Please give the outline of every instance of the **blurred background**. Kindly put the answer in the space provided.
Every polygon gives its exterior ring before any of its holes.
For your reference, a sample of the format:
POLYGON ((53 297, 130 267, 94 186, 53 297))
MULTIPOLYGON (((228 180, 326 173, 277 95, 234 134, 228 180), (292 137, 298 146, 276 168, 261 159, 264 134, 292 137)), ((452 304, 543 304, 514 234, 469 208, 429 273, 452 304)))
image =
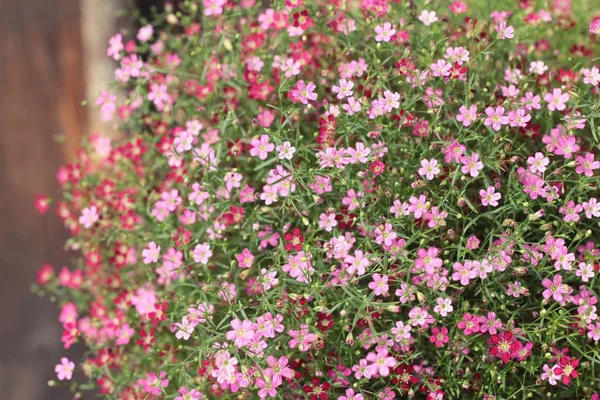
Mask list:
POLYGON ((118 10, 141 6, 147 13, 151 6, 165 1, 103 0, 0 0, 0 345, 0 400, 62 400, 72 398, 67 386, 49 389, 47 382, 55 378, 54 367, 63 355, 77 361, 83 352, 81 348, 62 349, 61 336, 62 330, 57 320, 58 311, 48 298, 40 298, 30 293, 30 286, 35 282, 37 269, 48 262, 58 268, 69 263, 70 255, 62 250, 67 234, 53 210, 41 217, 34 209, 35 194, 45 194, 57 199, 58 193, 55 175, 58 166, 74 159, 80 139, 91 132, 106 131, 93 107, 82 107, 82 100, 93 100, 111 77, 114 64, 105 56, 108 38, 120 28, 134 23, 114 17, 118 10))

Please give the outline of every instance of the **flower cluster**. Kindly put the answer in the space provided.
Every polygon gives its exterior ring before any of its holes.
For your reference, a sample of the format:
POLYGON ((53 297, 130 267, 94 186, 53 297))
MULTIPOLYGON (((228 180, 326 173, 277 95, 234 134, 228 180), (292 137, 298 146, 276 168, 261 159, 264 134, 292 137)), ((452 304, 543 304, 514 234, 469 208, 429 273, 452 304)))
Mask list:
POLYGON ((278 0, 266 7, 253 0, 187 0, 177 10, 170 4, 130 38, 125 31, 111 37, 107 54, 118 63, 113 86, 100 94, 96 102, 104 118, 121 127, 121 138, 91 135, 74 162, 61 168, 56 176, 64 194, 57 202, 39 195, 35 207, 43 214, 52 205, 72 235, 66 246, 75 253, 71 267, 41 267, 35 292, 52 294, 59 302, 64 348, 83 341, 89 350, 79 364, 63 358, 56 368, 59 381, 84 374, 89 384, 72 383, 75 392, 92 389, 108 398, 197 400, 207 398, 358 399, 534 398, 597 399, 600 328, 598 313, 600 254, 600 18, 590 16, 591 1, 512 1, 278 0))

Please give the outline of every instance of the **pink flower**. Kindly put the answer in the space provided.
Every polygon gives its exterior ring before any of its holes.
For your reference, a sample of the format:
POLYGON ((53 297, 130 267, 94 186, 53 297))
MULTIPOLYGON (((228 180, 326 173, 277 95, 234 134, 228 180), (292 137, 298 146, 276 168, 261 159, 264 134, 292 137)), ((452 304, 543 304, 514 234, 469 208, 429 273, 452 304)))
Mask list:
POLYGON ((268 396, 274 399, 277 395, 276 384, 270 380, 272 379, 266 378, 258 377, 255 382, 257 387, 259 388, 258 395, 260 399, 264 399, 268 396))
POLYGON ((350 162, 355 163, 359 162, 364 164, 364 163, 368 162, 368 157, 371 152, 370 148, 365 146, 362 142, 357 142, 354 148, 350 147, 347 149, 347 153, 350 157, 350 162))
POLYGON ((397 321, 394 328, 391 329, 391 333, 394 335, 394 340, 396 340, 396 342, 402 342, 402 340, 406 339, 410 339, 411 335, 410 333, 413 327, 409 325, 405 325, 402 321, 397 321))
POLYGON ((553 277, 552 281, 547 278, 543 279, 542 286, 547 289, 543 291, 543 297, 547 300, 551 298, 560 303, 564 302, 564 295, 569 293, 568 285, 562 284, 562 276, 558 274, 553 277))
POLYGON ((472 268, 472 262, 467 261, 463 264, 456 262, 454 263, 453 268, 455 272, 452 275, 452 281, 460 281, 461 285, 466 286, 468 285, 470 280, 477 278, 477 271, 472 268))
POLYGON ((540 152, 536 152, 534 156, 527 159, 527 164, 529 165, 529 169, 533 174, 538 172, 542 173, 546 171, 546 167, 549 163, 551 161, 540 152))
POLYGON ((270 378, 273 382, 275 386, 279 386, 282 382, 284 377, 290 379, 293 377, 293 370, 288 367, 288 357, 283 356, 278 359, 272 356, 268 356, 266 360, 269 367, 265 368, 263 371, 264 375, 270 378))
POLYGON ((390 22, 386 22, 382 25, 384 26, 378 25, 375 28, 376 35, 375 40, 378 42, 384 41, 385 42, 389 42, 391 38, 396 32, 396 30, 392 28, 392 26, 390 22))
POLYGON ((389 351, 385 348, 377 350, 377 353, 371 352, 367 354, 366 360, 370 362, 369 368, 371 371, 371 375, 375 375, 377 374, 383 377, 388 376, 390 372, 390 368, 392 368, 398 363, 394 357, 389 356, 389 351))
POLYGON ((350 97, 354 94, 352 90, 355 84, 351 81, 347 81, 346 79, 340 79, 339 82, 339 86, 333 85, 332 88, 332 92, 337 94, 337 99, 342 99, 346 97, 350 97))
POLYGON ((560 369, 558 365, 551 367, 550 368, 547 364, 543 364, 543 371, 544 371, 541 375, 542 380, 548 380, 548 382, 552 385, 556 385, 558 382, 561 376, 558 372, 560 372, 560 369))
POLYGON ((94 225, 99 219, 99 217, 96 206, 92 206, 88 208, 84 208, 82 211, 82 214, 79 219, 79 223, 85 227, 87 229, 88 229, 94 225))
POLYGON ((505 21, 501 21, 498 25, 495 26, 495 30, 497 31, 499 38, 500 39, 504 40, 505 39, 510 39, 514 37, 514 28, 511 26, 507 26, 506 22, 505 21))
POLYGON ((586 218, 590 219, 593 217, 600 217, 600 203, 597 199, 592 197, 586 203, 585 200, 582 204, 583 209, 585 212, 586 218))
POLYGON ((526 127, 528 122, 531 120, 531 115, 527 113, 525 109, 519 109, 515 111, 511 111, 508 113, 509 123, 511 127, 526 127))
POLYGON ((175 337, 178 339, 188 340, 190 337, 196 324, 192 322, 188 321, 187 317, 185 315, 182 319, 181 323, 175 323, 174 326, 177 330, 175 337))
POLYGON ((203 394, 196 389, 192 389, 191 392, 187 387, 183 386, 177 391, 181 395, 176 397, 175 396, 174 400, 199 400, 203 398, 203 394))
POLYGON ((296 150, 294 146, 293 147, 289 141, 284 141, 283 145, 278 145, 277 148, 278 153, 278 158, 282 160, 284 159, 291 160, 296 150))
POLYGON ((434 312, 438 313, 440 316, 445 317, 451 312, 453 311, 452 300, 449 298, 443 299, 445 298, 439 297, 436 300, 437 305, 434 308, 434 312))
POLYGON ((389 290, 388 281, 388 275, 381 275, 376 272, 373 276, 373 281, 368 284, 369 289, 373 290, 376 296, 387 295, 389 290))
POLYGON ((461 157, 461 162, 464 166, 460 170, 465 174, 469 174, 473 177, 477 177, 479 175, 479 171, 483 169, 483 162, 479 161, 479 157, 477 153, 472 153, 470 157, 465 156, 461 157))
POLYGON ((544 96, 544 100, 548 103, 548 109, 551 111, 557 110, 560 111, 564 110, 566 107, 565 103, 570 99, 569 93, 562 93, 562 90, 559 88, 554 88, 552 93, 548 93, 544 96))
POLYGON ((264 134, 258 138, 254 138, 251 143, 250 155, 254 157, 259 157, 259 159, 264 160, 268 157, 268 153, 272 152, 275 148, 275 145, 272 143, 270 143, 270 139, 268 135, 264 134))
POLYGON ((121 58, 121 52, 124 48, 124 46, 122 40, 122 36, 121 34, 117 34, 115 35, 109 39, 109 47, 107 50, 107 55, 117 61, 121 58))
POLYGON ((439 252, 438 248, 433 247, 426 249, 421 248, 417 252, 417 258, 414 263, 417 270, 425 270, 426 273, 430 275, 434 274, 437 268, 441 268, 443 264, 443 260, 441 258, 437 257, 439 252))
POLYGON ((590 23, 589 30, 589 32, 597 36, 600 36, 600 19, 596 18, 590 23))
POLYGON ((295 89, 292 90, 292 96, 299 101, 304 104, 308 104, 309 101, 313 101, 317 99, 317 94, 313 92, 316 87, 314 83, 310 82, 306 85, 303 80, 299 80, 297 84, 295 89))
POLYGON ((226 338, 231 341, 233 340, 236 347, 241 347, 249 345, 254 336, 256 332, 252 329, 253 325, 252 322, 246 319, 243 322, 236 318, 230 322, 232 330, 228 331, 226 334, 226 338))
POLYGON ((569 200, 565 205, 559 208, 559 213, 563 214, 563 220, 566 222, 576 222, 580 220, 579 214, 583 211, 583 207, 579 204, 575 204, 573 200, 569 200))
POLYGON ((418 171, 419 175, 424 176, 428 180, 433 180, 435 176, 441 172, 437 166, 439 162, 435 159, 428 160, 424 159, 425 160, 421 160, 421 167, 418 171))
POLYGON ((564 137, 566 136, 560 136, 556 148, 554 152, 558 155, 563 155, 564 158, 567 159, 571 158, 575 152, 577 152, 580 148, 577 142, 576 137, 572 136, 564 137))
POLYGON ((481 189, 479 193, 481 198, 481 202, 483 206, 487 206, 489 205, 493 207, 495 207, 499 205, 498 201, 502 197, 500 193, 495 193, 495 188, 494 186, 490 186, 485 190, 481 189))
POLYGON ((207 264, 209 259, 212 255, 212 252, 208 243, 204 243, 196 245, 192 253, 193 258, 195 262, 205 265, 207 264))
POLYGON ((392 224, 386 223, 382 226, 378 226, 375 231, 376 239, 376 243, 381 245, 382 244, 385 246, 391 246, 393 241, 397 236, 397 235, 393 230, 392 224))
POLYGON ((175 149, 178 153, 182 153, 188 151, 192 149, 192 145, 195 138, 194 136, 186 131, 182 131, 175 137, 174 142, 175 149))
POLYGON ((412 195, 409 199, 409 204, 408 210, 414 214, 414 218, 417 219, 421 218, 427 211, 428 207, 427 200, 426 196, 420 195, 418 199, 412 195))
POLYGON ((496 316, 495 312, 488 312, 487 317, 483 316, 479 317, 480 329, 481 333, 489 332, 490 335, 495 335, 498 333, 498 329, 502 328, 502 323, 496 316))
POLYGON ((576 155, 576 167, 575 171, 579 174, 583 174, 587 177, 593 176, 593 170, 600 169, 600 161, 595 161, 593 153, 588 152, 583 155, 576 155))
POLYGON ((161 247, 156 245, 157 244, 153 241, 149 243, 147 248, 142 251, 143 261, 146 264, 157 262, 160 255, 161 247))
POLYGON ((464 105, 459 108, 459 112, 460 114, 456 116, 456 119, 460 122, 462 122, 465 127, 467 127, 471 125, 473 121, 477 118, 477 107, 474 105, 472 105, 467 109, 464 105))
POLYGON ((353 256, 349 255, 345 257, 344 262, 348 264, 347 270, 350 275, 356 273, 360 276, 365 274, 367 268, 370 264, 368 259, 361 250, 356 250, 353 256))
POLYGON ((504 116, 505 109, 501 106, 497 106, 496 108, 491 107, 487 107, 485 110, 486 115, 488 116, 484 121, 484 126, 491 126, 493 130, 498 131, 501 129, 502 125, 508 125, 510 120, 508 116, 504 116))
POLYGON ((74 363, 65 357, 61 357, 61 363, 55 366, 55 373, 57 374, 57 378, 62 381, 63 380, 71 380, 73 371, 75 367, 74 363))
POLYGON ((141 42, 146 42, 152 37, 154 30, 153 31, 153 26, 151 24, 147 24, 139 29, 139 30, 136 37, 141 42))
POLYGON ((340 396, 339 395, 338 400, 364 400, 364 399, 363 395, 359 393, 354 393, 356 392, 352 388, 346 389, 345 394, 345 395, 340 396))
POLYGON ((430 68, 434 77, 446 77, 450 75, 450 71, 452 68, 452 64, 448 63, 444 60, 442 59, 438 59, 436 63, 431 64, 430 68))
POLYGON ((600 341, 600 322, 597 321, 593 324, 588 324, 587 328, 588 330, 587 336, 596 342, 600 341))
POLYGON ((245 248, 244 249, 241 253, 240 253, 236 255, 236 258, 239 264, 240 269, 241 268, 251 268, 255 257, 254 256, 250 251, 249 249, 245 248))
POLYGON ((297 347, 300 351, 304 352, 308 350, 310 345, 315 339, 315 334, 309 333, 308 326, 302 323, 299 330, 289 330, 288 333, 292 338, 288 343, 289 347, 293 349, 297 347))

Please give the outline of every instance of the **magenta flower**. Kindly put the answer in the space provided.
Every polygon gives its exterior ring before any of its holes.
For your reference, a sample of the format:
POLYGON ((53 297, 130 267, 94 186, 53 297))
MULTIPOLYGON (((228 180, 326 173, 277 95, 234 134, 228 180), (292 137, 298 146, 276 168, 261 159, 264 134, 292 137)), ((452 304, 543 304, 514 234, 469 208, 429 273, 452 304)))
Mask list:
POLYGON ((475 315, 471 315, 470 313, 466 313, 463 315, 463 319, 458 322, 457 327, 462 330, 464 334, 468 336, 479 332, 480 326, 479 317, 475 315))
POLYGON ((429 338, 430 342, 434 344, 437 347, 441 347, 449 342, 448 330, 445 326, 440 329, 440 328, 436 326, 432 328, 432 330, 431 334, 429 338))
POLYGON ((239 264, 240 269, 241 268, 251 268, 255 257, 254 256, 250 251, 249 249, 245 248, 244 249, 241 253, 240 253, 236 255, 236 258, 239 264))

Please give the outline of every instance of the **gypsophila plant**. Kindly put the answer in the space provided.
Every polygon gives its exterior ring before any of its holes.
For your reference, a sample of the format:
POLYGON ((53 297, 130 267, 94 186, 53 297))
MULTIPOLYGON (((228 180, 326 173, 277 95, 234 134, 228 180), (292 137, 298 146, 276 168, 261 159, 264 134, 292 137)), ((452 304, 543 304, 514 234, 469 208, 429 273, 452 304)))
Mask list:
MULTIPOLYGON (((71 268, 42 267, 34 291, 51 294, 59 304, 65 349, 80 341, 89 349, 78 365, 64 357, 56 368, 58 380, 70 380, 73 373, 87 376, 89 383, 71 383, 76 394, 92 389, 110 399, 402 399, 598 399, 600 388, 600 321, 598 314, 600 251, 600 62, 600 8, 595 0, 534 1, 276 0, 266 7, 251 0, 188 0, 178 9, 170 5, 133 35, 123 31, 111 38, 107 54, 117 62, 114 85, 96 99, 104 118, 120 126, 121 138, 91 135, 75 162, 60 169, 57 178, 64 194, 55 207, 72 235, 66 247, 78 253, 71 268)), ((44 213, 51 200, 40 196, 36 206, 44 213)))

